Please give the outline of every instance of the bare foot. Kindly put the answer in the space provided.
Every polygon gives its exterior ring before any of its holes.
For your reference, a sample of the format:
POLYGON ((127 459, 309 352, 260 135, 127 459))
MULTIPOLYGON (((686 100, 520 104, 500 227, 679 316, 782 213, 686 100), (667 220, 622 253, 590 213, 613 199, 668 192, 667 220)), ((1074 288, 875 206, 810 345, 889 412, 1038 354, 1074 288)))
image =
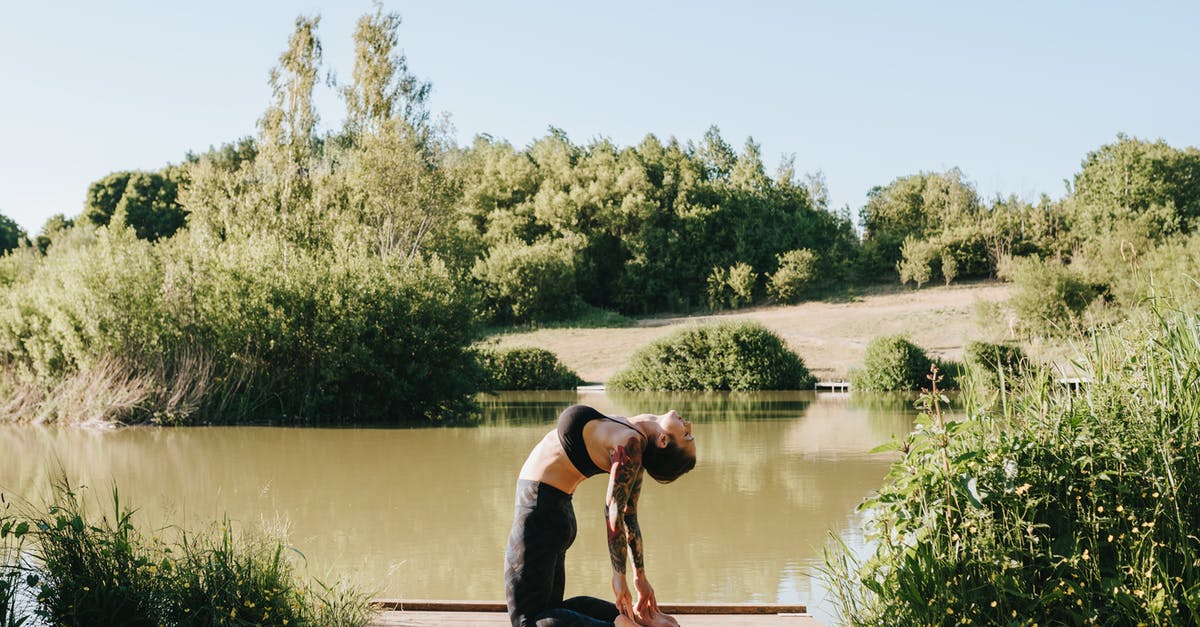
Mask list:
POLYGON ((614 627, 638 627, 638 624, 629 618, 622 614, 618 614, 618 615, 614 621, 614 627))
POLYGON ((662 612, 658 612, 654 619, 647 619, 642 616, 637 616, 637 624, 643 627, 679 627, 679 623, 673 617, 662 612))

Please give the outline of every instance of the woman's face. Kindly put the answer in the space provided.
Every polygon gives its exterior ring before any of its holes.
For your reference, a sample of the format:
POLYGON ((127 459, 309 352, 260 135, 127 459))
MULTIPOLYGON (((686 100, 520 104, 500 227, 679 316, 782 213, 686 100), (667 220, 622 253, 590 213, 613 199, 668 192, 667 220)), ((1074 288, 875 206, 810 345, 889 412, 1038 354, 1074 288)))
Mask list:
POLYGON ((695 448, 694 437, 692 433, 692 424, 688 421, 680 416, 675 410, 669 410, 668 412, 658 417, 658 423, 661 429, 670 437, 682 448, 694 454, 695 448))

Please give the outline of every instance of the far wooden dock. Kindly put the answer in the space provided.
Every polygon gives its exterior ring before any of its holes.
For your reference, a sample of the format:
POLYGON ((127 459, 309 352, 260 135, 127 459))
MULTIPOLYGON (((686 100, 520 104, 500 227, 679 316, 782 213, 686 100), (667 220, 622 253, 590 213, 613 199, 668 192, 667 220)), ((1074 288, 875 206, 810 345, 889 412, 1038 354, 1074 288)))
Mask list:
MULTIPOLYGON (((492 627, 510 625, 505 604, 500 602, 404 600, 380 599, 371 602, 380 612, 369 625, 373 627, 433 627, 437 626, 492 627)), ((824 625, 808 614, 806 605, 789 604, 661 604, 661 609, 676 618, 682 627, 714 627, 719 626, 748 627, 752 626, 805 627, 822 627, 824 625)))

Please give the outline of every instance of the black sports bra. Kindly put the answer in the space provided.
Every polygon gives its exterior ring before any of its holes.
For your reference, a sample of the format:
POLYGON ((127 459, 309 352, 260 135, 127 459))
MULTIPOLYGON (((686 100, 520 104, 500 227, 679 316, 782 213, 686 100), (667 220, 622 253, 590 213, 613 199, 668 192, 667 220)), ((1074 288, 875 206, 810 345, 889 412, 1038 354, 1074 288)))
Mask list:
POLYGON ((603 419, 612 421, 637 431, 627 423, 605 415, 591 407, 583 405, 574 405, 563 411, 558 418, 557 430, 562 448, 578 471, 586 477, 608 472, 608 469, 598 467, 588 453, 583 434, 584 425, 594 420, 603 419))

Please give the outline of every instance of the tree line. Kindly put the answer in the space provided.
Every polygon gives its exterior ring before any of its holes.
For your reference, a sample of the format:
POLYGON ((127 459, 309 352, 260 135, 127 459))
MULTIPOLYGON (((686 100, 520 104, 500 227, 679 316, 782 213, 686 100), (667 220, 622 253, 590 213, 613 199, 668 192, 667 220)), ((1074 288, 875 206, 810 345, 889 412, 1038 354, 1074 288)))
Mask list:
POLYGON ((821 175, 799 176, 788 158, 770 175, 752 138, 736 151, 713 126, 697 142, 648 136, 632 147, 601 138, 580 145, 556 128, 523 148, 483 134, 461 147, 428 108, 430 84, 414 75, 399 48, 400 15, 377 9, 356 24, 353 79, 339 88, 348 113, 339 127, 321 132, 312 92, 324 72, 318 18, 301 17, 269 78, 271 97, 255 136, 210 149, 153 172, 119 171, 92 183, 79 216, 55 215, 32 240, 9 219, 0 220, 0 246, 11 252, 0 261, 0 346, 9 390, 22 389, 34 407, 70 378, 86 376, 101 388, 136 375, 147 379, 126 404, 140 420, 216 419, 232 411, 275 417, 430 417, 458 413, 483 379, 469 347, 479 324, 508 324, 570 318, 598 308, 634 315, 798 301, 847 285, 899 280, 916 285, 998 275, 1019 282, 1029 330, 1046 318, 1068 326, 1096 301, 1127 301, 1144 296, 1144 288, 1123 279, 1129 262, 1175 277, 1197 267, 1193 233, 1200 215, 1200 152, 1122 136, 1087 156, 1063 200, 983 199, 959 170, 905 176, 872 190, 859 215, 861 235, 848 208, 833 210, 821 175))

